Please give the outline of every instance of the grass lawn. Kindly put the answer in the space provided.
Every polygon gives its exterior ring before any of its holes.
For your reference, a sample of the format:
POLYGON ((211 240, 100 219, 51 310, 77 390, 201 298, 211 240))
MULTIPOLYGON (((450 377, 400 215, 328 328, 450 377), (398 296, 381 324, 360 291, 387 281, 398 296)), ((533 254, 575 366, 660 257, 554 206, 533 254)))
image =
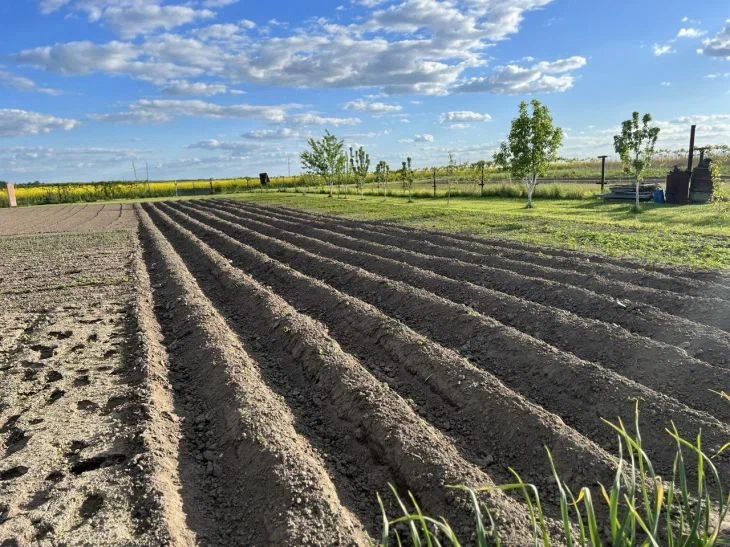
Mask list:
POLYGON ((224 197, 277 204, 360 219, 379 219, 426 228, 514 240, 554 247, 561 247, 633 258, 649 262, 710 269, 730 269, 730 205, 662 206, 647 203, 640 214, 630 213, 630 204, 603 203, 597 200, 562 200, 540 199, 533 210, 526 209, 524 200, 507 198, 452 198, 449 206, 446 199, 417 199, 412 203, 401 197, 366 197, 329 198, 325 195, 288 192, 255 192, 224 197))

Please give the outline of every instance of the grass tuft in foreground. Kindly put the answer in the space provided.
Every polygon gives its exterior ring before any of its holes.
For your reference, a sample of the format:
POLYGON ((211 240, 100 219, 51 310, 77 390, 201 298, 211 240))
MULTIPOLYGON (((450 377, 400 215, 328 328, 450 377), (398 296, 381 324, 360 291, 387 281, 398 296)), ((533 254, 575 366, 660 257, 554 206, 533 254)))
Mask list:
MULTIPOLYGON (((618 451, 615 477, 612 485, 599 485, 599 499, 594 499, 594 493, 589 487, 581 487, 576 493, 558 476, 549 449, 547 453, 560 496, 561 537, 556 539, 569 546, 670 547, 688 546, 703 547, 730 545, 730 531, 726 529, 730 496, 726 491, 713 461, 723 451, 730 449, 730 441, 715 454, 709 455, 703 451, 700 432, 694 440, 683 439, 674 425, 666 430, 677 445, 671 480, 666 480, 655 474, 650 457, 643 449, 639 425, 639 407, 637 401, 633 434, 620 418, 616 423, 603 421, 618 434, 618 451), (695 462, 696 478, 689 480, 687 461, 695 462), (597 510, 597 503, 605 504, 604 511, 597 510)), ((434 546, 462 546, 464 538, 459 538, 446 520, 425 515, 410 492, 406 503, 391 484, 392 493, 401 510, 401 515, 391 519, 386 513, 382 500, 378 494, 383 523, 379 546, 386 547, 391 545, 434 546)), ((480 502, 478 493, 490 490, 515 491, 524 501, 528 509, 533 530, 534 545, 550 546, 551 540, 538 489, 534 485, 525 483, 515 470, 510 469, 515 478, 513 483, 484 488, 457 485, 449 487, 464 491, 471 501, 474 518, 473 538, 465 538, 481 547, 501 545, 499 530, 487 507, 480 502)), ((730 402, 730 396, 723 392, 718 394, 730 402)))

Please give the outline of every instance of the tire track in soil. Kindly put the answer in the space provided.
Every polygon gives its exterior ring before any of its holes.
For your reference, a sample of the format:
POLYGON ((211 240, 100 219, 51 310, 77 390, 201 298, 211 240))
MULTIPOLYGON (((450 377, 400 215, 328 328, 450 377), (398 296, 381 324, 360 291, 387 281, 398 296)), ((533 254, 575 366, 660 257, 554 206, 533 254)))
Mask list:
MULTIPOLYGON (((610 450, 616 441, 613 432, 600 422, 600 417, 628 416, 633 410, 631 401, 637 398, 644 400, 642 414, 645 446, 657 456, 657 466, 664 471, 671 470, 673 462, 671 440, 662 432, 670 417, 675 420, 680 430, 687 434, 693 434, 702 429, 709 448, 719 448, 730 434, 730 429, 707 414, 695 411, 662 394, 650 390, 598 365, 580 360, 471 310, 421 290, 371 274, 361 269, 305 251, 290 244, 223 221, 216 221, 216 225, 226 227, 229 235, 234 234, 256 249, 332 286, 369 303, 405 323, 418 332, 450 348, 464 352, 466 347, 475 363, 495 374, 509 386, 549 411, 561 416, 567 423, 605 448, 610 450), (447 328, 435 328, 431 317, 440 317, 447 328)), ((160 203, 158 208, 175 214, 174 208, 160 203)), ((726 457, 718 465, 728 470, 726 457)))
POLYGON ((258 365, 246 352, 220 315, 203 293, 181 259, 143 211, 139 210, 148 267, 152 274, 155 302, 164 333, 175 391, 173 404, 183 420, 180 461, 182 508, 198 542, 205 544, 365 544, 360 524, 340 503, 320 460, 304 438, 295 431, 294 419, 289 410, 261 379, 258 365))
MULTIPOLYGON (((254 353, 261 352, 285 366, 278 372, 286 375, 287 384, 297 386, 298 394, 307 398, 307 416, 316 409, 316 417, 334 431, 348 432, 343 438, 354 434, 362 450, 348 449, 346 453, 359 458, 353 466, 362 477, 378 471, 381 491, 388 476, 382 476, 383 466, 401 489, 412 491, 423 508, 450 519, 458 533, 469 536, 473 528, 472 517, 463 498, 444 488, 446 484, 494 484, 488 475, 462 458, 448 439, 412 411, 402 398, 380 382, 353 357, 342 350, 335 340, 329 337, 323 325, 297 312, 282 299, 261 286, 218 254, 204 247, 193 233, 175 224, 167 224, 157 208, 146 204, 145 208, 152 216, 158 226, 205 286, 207 292, 224 311, 227 319, 241 338, 248 338, 254 353), (253 333, 266 340, 258 349, 253 333)), ((494 511, 506 545, 520 545, 529 542, 530 529, 525 506, 496 491, 486 494, 486 502, 494 511)), ((285 395, 288 404, 293 402, 290 393, 285 395)), ((262 370, 267 367, 260 358, 262 370)))
POLYGON ((443 236, 456 240, 464 244, 484 244, 509 251, 515 250, 558 258, 576 259, 625 268, 651 274, 655 273, 682 281, 688 278, 693 280, 715 284, 730 290, 730 277, 725 273, 714 270, 706 270, 690 269, 677 266, 657 265, 628 258, 620 258, 582 251, 546 246, 538 246, 511 240, 488 237, 478 237, 466 233, 440 232, 382 220, 359 220, 355 221, 342 217, 300 210, 284 206, 261 206, 270 209, 285 210, 290 213, 306 215, 331 220, 343 220, 350 222, 372 227, 377 230, 384 229, 402 231, 417 235, 420 231, 430 235, 443 236))
MULTIPOLYGON (((385 222, 355 221, 346 218, 307 212, 282 206, 269 206, 256 203, 246 203, 263 211, 287 215, 299 221, 337 222, 343 227, 361 229, 366 225, 369 232, 388 236, 397 235, 414 241, 430 243, 450 249, 457 247, 482 255, 496 254, 522 262, 583 273, 625 282, 633 285, 649 287, 680 293, 686 295, 704 297, 711 295, 730 301, 730 287, 725 276, 725 283, 706 279, 697 279, 694 271, 670 268, 671 274, 653 270, 643 269, 641 264, 621 259, 614 259, 614 263, 605 261, 607 257, 570 251, 565 251, 561 254, 550 254, 550 249, 522 244, 511 245, 507 242, 498 243, 490 239, 457 234, 417 229, 385 222)), ((711 278, 724 279, 721 273, 711 272, 711 278)), ((231 203, 233 201, 216 199, 211 201, 222 203, 231 203)))
MULTIPOLYGON (((295 307, 323 322, 345 350, 357 356, 380 381, 387 383, 398 393, 406 397, 422 416, 447 433, 469 460, 489 469, 500 482, 509 483, 514 477, 497 463, 507 461, 526 479, 540 486, 543 493, 552 492, 554 503, 557 495, 543 447, 548 446, 555 457, 559 473, 585 485, 598 481, 606 483, 613 479, 614 467, 612 458, 591 441, 565 425, 560 418, 546 412, 507 388, 492 375, 475 367, 455 353, 420 336, 397 321, 386 316, 373 307, 306 276, 203 224, 190 219, 183 224, 212 249, 227 257, 234 256, 233 264, 272 289, 295 307), (515 453, 520 454, 519 461, 514 458, 515 453)), ((554 504, 554 515, 560 515, 554 504)), ((161 215, 168 223, 173 221, 161 215)))
MULTIPOLYGON (((683 348, 691 355, 708 363, 726 368, 730 367, 730 334, 720 329, 699 324, 689 320, 663 312, 651 306, 619 304, 615 299, 580 288, 530 277, 514 272, 481 266, 429 255, 420 255, 420 259, 429 261, 430 269, 437 273, 541 304, 562 309, 580 316, 619 325, 631 332, 683 348)), ((389 251, 397 251, 401 260, 410 262, 413 252, 371 243, 383 255, 389 251)))
MULTIPOLYGON (((688 356, 684 350, 632 334, 622 328, 594 320, 586 320, 565 311, 547 307, 430 272, 428 268, 430 261, 416 256, 414 260, 421 268, 368 253, 372 248, 350 237, 296 223, 275 220, 272 215, 265 219, 250 212, 248 219, 257 219, 263 224, 249 226, 262 232, 296 244, 303 242, 302 235, 318 240, 308 250, 363 268, 373 273, 429 291, 455 302, 469 306, 477 311, 586 360, 602 364, 629 378, 657 391, 671 395, 691 407, 709 412, 717 418, 730 424, 730 408, 721 398, 708 396, 709 390, 719 391, 730 384, 730 370, 712 366, 688 356), (344 250, 355 247, 358 252, 344 250)), ((216 218, 242 224, 245 220, 215 208, 187 208, 181 204, 180 208, 189 212, 214 211, 216 218)), ((389 251, 389 256, 399 256, 397 251, 389 251)))

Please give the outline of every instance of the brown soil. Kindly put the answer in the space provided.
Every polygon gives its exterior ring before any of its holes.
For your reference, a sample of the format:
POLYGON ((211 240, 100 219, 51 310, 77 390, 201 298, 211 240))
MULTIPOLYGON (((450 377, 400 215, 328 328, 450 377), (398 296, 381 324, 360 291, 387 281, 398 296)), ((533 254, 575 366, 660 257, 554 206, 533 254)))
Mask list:
MULTIPOLYGON (((673 420, 682 433, 694 436, 701 428, 708 452, 730 439, 730 409, 706 391, 730 386, 730 336, 725 330, 729 299, 724 280, 703 272, 694 284, 681 272, 560 251, 541 253, 529 247, 222 200, 143 205, 76 205, 0 211, 0 322, 0 545, 368 545, 381 529, 377 491, 392 514, 397 512, 386 483, 413 494, 426 512, 446 517, 469 542, 474 520, 467 499, 446 484, 490 485, 512 481, 508 466, 540 487, 552 531, 561 512, 544 449, 551 449, 560 476, 574 486, 612 481, 615 436, 600 418, 632 418, 634 399, 641 399, 643 441, 661 475, 671 471, 673 449, 663 430, 673 420)), ((481 499, 497 521, 505 546, 531 543, 528 510, 519 497, 493 491, 481 499)), ((722 475, 730 476, 730 458, 715 460, 722 475)))

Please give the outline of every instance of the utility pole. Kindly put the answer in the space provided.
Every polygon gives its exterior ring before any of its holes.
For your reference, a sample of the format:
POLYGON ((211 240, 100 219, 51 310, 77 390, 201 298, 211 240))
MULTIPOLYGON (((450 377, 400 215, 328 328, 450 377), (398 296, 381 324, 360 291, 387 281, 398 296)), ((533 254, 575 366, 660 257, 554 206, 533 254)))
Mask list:
POLYGON ((291 177, 290 160, 290 154, 287 154, 287 161, 288 175, 289 179, 291 177))
POLYGON ((433 171, 433 187, 434 197, 436 197, 436 169, 434 166, 433 171))
POLYGON ((601 177, 601 188, 600 190, 602 194, 604 190, 605 178, 605 168, 606 158, 609 156, 603 155, 598 157, 598 158, 602 160, 601 177))
POLYGON ((132 161, 132 165, 134 174, 134 179, 136 183, 137 180, 137 176, 136 167, 134 161, 132 161))

